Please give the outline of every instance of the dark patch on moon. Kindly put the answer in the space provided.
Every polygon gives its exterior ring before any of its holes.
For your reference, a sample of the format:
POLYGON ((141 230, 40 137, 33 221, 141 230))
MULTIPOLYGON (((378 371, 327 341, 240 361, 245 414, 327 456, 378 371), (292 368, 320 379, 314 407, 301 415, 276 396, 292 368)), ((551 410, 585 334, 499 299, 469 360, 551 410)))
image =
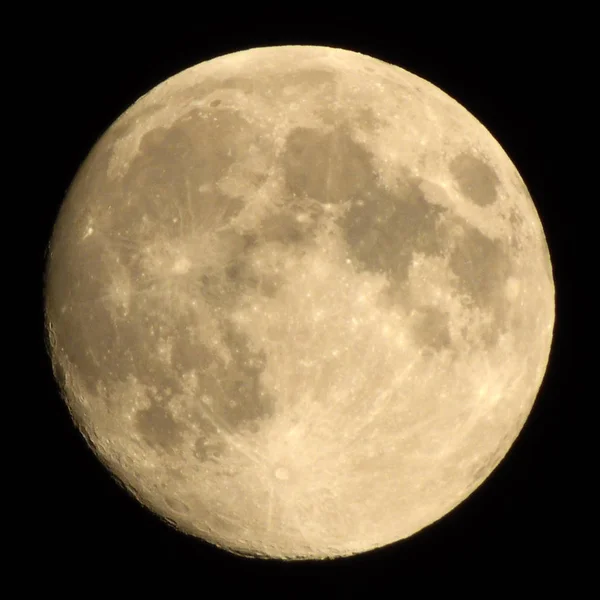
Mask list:
MULTIPOLYGON (((146 133, 141 142, 138 156, 141 161, 148 160, 159 166, 174 166, 179 169, 177 176, 184 176, 193 184, 191 189, 196 190, 199 186, 216 183, 226 172, 231 165, 243 159, 250 144, 259 141, 258 134, 244 118, 240 112, 231 110, 207 111, 194 109, 182 116, 169 128, 158 128, 146 133)), ((130 170, 135 169, 133 165, 130 170)))
POLYGON ((476 205, 483 207, 493 204, 497 199, 497 188, 500 182, 496 173, 487 163, 477 157, 467 153, 462 153, 455 157, 450 163, 449 168, 452 175, 456 181, 461 192, 476 205))
POLYGON ((251 292, 256 292, 270 297, 275 294, 281 283, 280 278, 264 269, 257 269, 252 262, 253 252, 260 244, 265 242, 265 236, 261 235, 260 241, 257 234, 239 233, 230 228, 221 232, 217 237, 217 246, 220 257, 217 265, 210 269, 206 269, 199 279, 198 284, 199 290, 206 302, 215 310, 232 309, 242 297, 251 292))
MULTIPOLYGON (((474 306, 491 311, 494 321, 485 334, 485 343, 495 343, 501 330, 506 327, 509 304, 504 294, 504 285, 511 272, 510 259, 502 242, 489 239, 477 229, 443 207, 428 202, 421 188, 422 179, 405 169, 397 176, 398 187, 393 193, 378 186, 374 174, 370 176, 369 184, 362 187, 360 196, 352 201, 349 208, 338 221, 350 257, 368 271, 388 275, 391 297, 402 303, 405 296, 408 274, 415 253, 442 257, 454 239, 448 225, 459 223, 464 231, 450 257, 450 268, 458 278, 457 291, 467 296, 474 306), (443 214, 447 222, 440 220, 443 214)), ((447 325, 447 315, 435 313, 430 307, 421 316, 419 330, 423 345, 439 349, 447 347, 450 341, 447 325)), ((480 176, 486 168, 469 163, 480 176)), ((365 173, 375 173, 372 168, 365 168, 365 173)))
POLYGON ((464 234, 451 255, 449 265, 454 274, 459 278, 458 289, 472 299, 474 305, 480 308, 491 310, 495 322, 489 329, 486 340, 490 344, 495 343, 500 332, 507 324, 507 316, 510 304, 504 293, 505 283, 512 270, 509 256, 502 241, 492 240, 475 228, 464 223, 464 234))
POLYGON ((375 112, 372 108, 368 107, 361 107, 357 112, 356 116, 355 114, 354 124, 365 131, 373 131, 381 126, 381 119, 376 116, 375 112))
MULTIPOLYGON (((148 223, 149 232, 146 237, 151 238, 159 232, 168 240, 181 235, 182 229, 201 235, 205 231, 211 231, 237 214, 244 207, 244 199, 225 195, 215 185, 226 175, 231 165, 244 159, 247 149, 256 139, 256 135, 246 121, 236 112, 227 110, 204 112, 196 110, 185 115, 169 128, 158 128, 147 133, 142 139, 138 152, 123 179, 119 210, 115 213, 110 228, 115 235, 138 224, 137 230, 144 238, 143 223, 148 223)), ((260 186, 265 178, 257 173, 252 185, 260 186)))
MULTIPOLYGON (((172 388, 174 393, 187 393, 181 383, 186 372, 196 370, 198 383, 189 418, 196 423, 202 434, 195 442, 194 453, 200 461, 217 459, 227 446, 221 434, 256 429, 256 424, 274 415, 275 399, 265 392, 261 383, 261 375, 266 366, 266 357, 263 351, 253 349, 247 337, 226 321, 222 326, 225 345, 231 353, 231 359, 227 361, 206 347, 202 342, 186 335, 184 329, 173 337, 173 346, 170 366, 158 360, 152 362, 151 352, 145 364, 139 364, 134 373, 135 377, 149 389, 164 390, 172 388)), ((175 419, 169 410, 170 394, 150 394, 151 406, 136 412, 136 427, 149 445, 171 452, 181 443, 181 434, 190 424, 175 419)), ((138 339, 134 348, 144 348, 148 340, 138 339)))
MULTIPOLYGON (((105 307, 94 300, 104 289, 93 280, 79 292, 75 290, 72 297, 79 299, 71 302, 63 314, 52 311, 51 318, 61 343, 61 355, 66 358, 79 382, 90 395, 94 395, 98 381, 107 378, 124 381, 135 365, 128 350, 128 341, 133 341, 134 347, 140 341, 134 326, 126 326, 118 334, 105 307)), ((72 285, 72 280, 68 279, 66 285, 72 285)))
POLYGON ((449 314, 433 306, 421 306, 413 311, 411 315, 412 331, 415 338, 421 347, 429 348, 438 351, 450 347, 452 342, 449 329, 449 314))
POLYGON ((127 117, 117 122, 109 129, 108 133, 113 140, 120 138, 134 131, 137 123, 155 114, 164 108, 163 104, 157 103, 146 106, 141 109, 136 109, 133 114, 127 115, 127 117))
POLYGON ((389 278, 393 291, 400 291, 407 279, 414 252, 421 252, 431 255, 441 255, 444 249, 443 239, 437 232, 437 219, 446 209, 428 202, 420 188, 421 178, 413 175, 406 170, 399 176, 398 192, 391 192, 380 188, 375 180, 375 174, 370 175, 370 185, 365 187, 359 198, 354 200, 339 222, 350 256, 369 271, 386 274, 389 278))
POLYGON ((181 435, 184 425, 175 420, 169 411, 162 406, 156 403, 152 403, 152 405, 148 408, 137 411, 135 418, 136 423, 135 426, 149 446, 158 447, 168 452, 172 452, 182 441, 181 435))
POLYGON ((313 243, 317 232, 330 220, 322 203, 307 197, 298 198, 292 195, 281 206, 277 207, 276 211, 265 217, 260 224, 260 242, 270 244, 276 243, 288 249, 305 249, 313 243))
POLYGON ((311 234, 314 234, 315 226, 314 222, 310 220, 303 222, 299 220, 292 210, 285 208, 277 213, 267 217, 262 221, 260 226, 261 232, 261 237, 266 242, 277 242, 287 246, 300 244, 306 241, 311 234))
MULTIPOLYGON (((178 288, 167 282, 162 296, 160 274, 146 273, 142 252, 155 242, 163 240, 166 245, 187 235, 200 236, 225 224, 243 208, 243 199, 230 197, 218 191, 214 185, 233 163, 241 161, 257 134, 237 112, 221 110, 208 112, 196 111, 187 114, 168 128, 158 128, 145 135, 127 173, 116 185, 107 176, 109 152, 100 153, 105 168, 88 177, 89 165, 80 172, 70 203, 57 226, 58 243, 54 245, 55 257, 47 293, 50 320, 55 326, 66 356, 90 394, 94 394, 99 381, 124 382, 133 375, 142 386, 181 389, 181 373, 204 366, 205 371, 201 378, 203 389, 214 397, 213 408, 226 426, 232 428, 269 414, 271 400, 262 395, 259 380, 264 364, 243 339, 229 332, 227 342, 235 349, 233 362, 225 365, 189 335, 190 316, 172 305, 169 294, 178 292, 178 288), (125 272, 132 279, 128 313, 116 318, 109 292, 115 273, 125 272), (83 198, 88 207, 97 207, 102 226, 94 222, 94 234, 81 242, 82 227, 73 229, 73 218, 80 218, 76 201, 83 198), (170 363, 157 354, 156 345, 160 338, 173 341, 170 363), (151 329, 161 333, 151 337, 151 329)), ((233 303, 250 284, 251 273, 247 267, 248 247, 253 243, 250 238, 225 229, 216 236, 217 250, 220 254, 221 288, 215 294, 214 310, 222 313, 227 297, 233 303)), ((158 403, 138 416, 138 424, 152 444, 165 445, 177 438, 177 427, 158 403)), ((181 292, 202 291, 203 281, 195 282, 186 275, 181 292)), ((257 281, 259 288, 272 283, 257 281)))
MULTIPOLYGON (((194 408, 192 418, 200 424, 200 429, 206 432, 208 440, 212 440, 212 434, 216 432, 216 425, 228 433, 242 429, 251 429, 254 423, 272 417, 274 413, 275 399, 266 393, 261 383, 261 375, 266 367, 266 357, 263 351, 252 348, 247 337, 227 321, 221 324, 223 329, 223 343, 231 353, 231 360, 226 361, 206 347, 203 343, 182 335, 176 338, 172 358, 174 368, 183 374, 194 368, 198 374, 197 401, 194 408)), ((207 443, 216 453, 215 441, 198 442, 203 449, 207 443)), ((202 454, 201 448, 196 447, 197 452, 202 454)))
POLYGON ((251 94, 255 92, 256 88, 256 80, 243 77, 231 77, 225 79, 218 83, 218 87, 222 88, 226 88, 239 90, 247 94, 251 94))
POLYGON ((373 178, 368 152, 359 144, 355 142, 347 129, 342 125, 330 132, 304 127, 298 127, 291 131, 286 141, 282 162, 287 188, 294 196, 313 199, 323 203, 340 203, 358 196, 373 178))
MULTIPOLYGON (((176 166, 188 164, 194 152, 194 144, 188 134, 182 128, 175 126, 168 128, 158 127, 147 132, 141 139, 139 145, 138 152, 134 161, 139 157, 141 163, 149 162, 153 163, 158 167, 163 166, 167 168, 176 166)), ((130 174, 132 170, 131 166, 128 172, 130 174)))
POLYGON ((269 297, 274 297, 279 289, 283 282, 282 277, 267 272, 255 269, 244 256, 237 261, 230 264, 226 267, 225 272, 226 281, 231 285, 235 300, 250 291, 255 290, 261 295, 269 297))

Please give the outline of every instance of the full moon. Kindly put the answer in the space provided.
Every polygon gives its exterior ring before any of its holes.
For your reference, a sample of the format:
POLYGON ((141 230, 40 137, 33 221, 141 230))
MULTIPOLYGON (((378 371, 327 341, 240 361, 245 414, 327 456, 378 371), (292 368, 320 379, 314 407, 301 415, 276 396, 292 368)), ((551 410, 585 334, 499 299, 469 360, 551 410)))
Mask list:
POLYGON ((100 138, 80 168, 59 211, 49 245, 45 282, 45 311, 48 347, 58 385, 76 424, 97 456, 138 500, 176 528, 236 554, 286 559, 331 558, 359 553, 408 538, 441 518, 470 495, 506 455, 531 411, 547 366, 554 323, 554 284, 548 248, 537 210, 517 169, 489 131, 462 106, 434 85, 403 69, 352 51, 316 46, 280 46, 241 51, 201 63, 165 80, 133 104, 100 138))

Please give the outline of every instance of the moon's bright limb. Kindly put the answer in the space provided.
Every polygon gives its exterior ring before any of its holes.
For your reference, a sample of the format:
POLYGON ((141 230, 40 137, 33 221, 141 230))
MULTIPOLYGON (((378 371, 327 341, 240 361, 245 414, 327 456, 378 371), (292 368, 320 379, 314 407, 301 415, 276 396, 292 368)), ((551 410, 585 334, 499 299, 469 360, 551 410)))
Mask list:
POLYGON ((546 368, 554 320, 554 288, 548 251, 538 214, 515 167, 487 130, 459 104, 428 82, 397 67, 342 49, 293 46, 249 50, 214 59, 178 74, 147 93, 108 129, 82 166, 61 209, 50 245, 46 294, 47 327, 54 367, 70 411, 95 452, 140 500, 182 530, 238 553, 292 558, 344 556, 384 545, 411 535, 443 516, 471 493, 506 454, 529 414, 546 368))

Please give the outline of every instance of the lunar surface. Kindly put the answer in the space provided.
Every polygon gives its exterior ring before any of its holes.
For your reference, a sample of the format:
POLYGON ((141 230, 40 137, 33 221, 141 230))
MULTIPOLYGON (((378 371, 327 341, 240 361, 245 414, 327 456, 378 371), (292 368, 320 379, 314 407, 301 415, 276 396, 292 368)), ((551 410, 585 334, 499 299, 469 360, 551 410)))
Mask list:
POLYGON ((444 92, 414 74, 359 53, 326 47, 286 46, 247 50, 214 59, 181 72, 145 94, 105 132, 79 170, 58 215, 50 243, 45 285, 47 336, 55 374, 75 422, 99 458, 141 502, 182 531, 238 554, 293 559, 334 557, 358 553, 407 538, 444 516, 482 483, 508 451, 529 415, 546 368, 554 323, 554 286, 548 249, 537 211, 515 166, 484 126, 444 92))

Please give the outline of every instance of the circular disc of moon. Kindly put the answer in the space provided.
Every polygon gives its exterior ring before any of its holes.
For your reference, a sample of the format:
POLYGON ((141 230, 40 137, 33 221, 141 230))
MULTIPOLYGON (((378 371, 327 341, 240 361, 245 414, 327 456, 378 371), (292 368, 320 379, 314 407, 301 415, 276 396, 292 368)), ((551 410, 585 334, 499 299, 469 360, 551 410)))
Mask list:
POLYGON ((80 168, 60 210, 49 247, 45 294, 48 342, 55 373, 74 420, 101 461, 148 507, 182 531, 238 554, 296 559, 352 555, 406 538, 446 515, 482 483, 508 451, 532 408, 547 365, 554 321, 554 286, 548 249, 537 211, 515 166, 485 127, 444 92, 414 74, 359 53, 326 47, 286 46, 246 50, 210 60, 175 75, 143 96, 104 133, 80 168))

